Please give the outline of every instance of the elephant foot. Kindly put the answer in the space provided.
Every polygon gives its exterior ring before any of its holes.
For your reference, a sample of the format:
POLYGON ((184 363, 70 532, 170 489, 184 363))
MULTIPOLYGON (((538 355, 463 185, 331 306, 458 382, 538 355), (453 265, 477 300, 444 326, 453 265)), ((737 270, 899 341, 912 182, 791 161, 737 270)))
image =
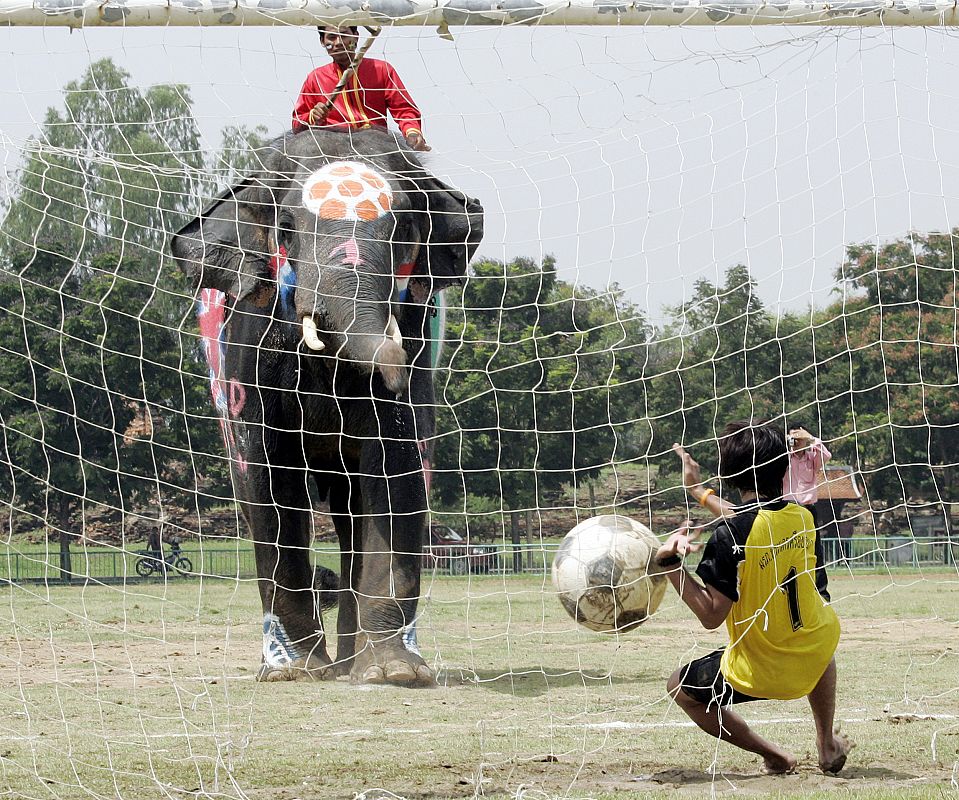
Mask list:
POLYGON ((337 661, 333 662, 328 671, 334 679, 349 678, 353 661, 352 656, 346 659, 341 659, 338 657, 337 661))
POLYGON ((289 637, 283 624, 276 615, 268 613, 264 615, 263 632, 263 646, 261 666, 257 674, 257 681, 319 680, 329 680, 335 677, 330 660, 326 653, 321 630, 317 637, 310 637, 304 641, 294 641, 289 637))
POLYGON ((436 685, 435 677, 431 668, 424 664, 417 666, 398 660, 393 660, 382 666, 378 665, 370 665, 359 678, 352 678, 357 682, 374 685, 379 684, 388 684, 404 686, 419 686, 426 687, 436 685))
POLYGON ((307 658, 299 658, 286 664, 276 665, 265 662, 261 664, 256 676, 257 681, 265 682, 305 680, 314 681, 333 680, 337 675, 329 662, 310 654, 307 658))
POLYGON ((367 684, 387 684, 414 687, 436 686, 436 679, 433 671, 419 655, 407 649, 397 637, 385 642, 368 642, 356 655, 350 675, 352 681, 367 684))

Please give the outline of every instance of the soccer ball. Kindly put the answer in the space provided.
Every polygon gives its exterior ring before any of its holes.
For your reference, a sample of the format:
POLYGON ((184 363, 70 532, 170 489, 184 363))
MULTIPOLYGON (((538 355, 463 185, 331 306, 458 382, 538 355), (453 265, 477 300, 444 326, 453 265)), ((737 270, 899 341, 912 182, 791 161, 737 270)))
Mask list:
POLYGON ((637 627, 656 611, 665 594, 667 579, 652 563, 659 545, 655 535, 645 526, 624 516, 602 515, 581 522, 565 536, 553 561, 552 579, 562 605, 575 621, 591 630, 603 632, 624 632, 637 627))

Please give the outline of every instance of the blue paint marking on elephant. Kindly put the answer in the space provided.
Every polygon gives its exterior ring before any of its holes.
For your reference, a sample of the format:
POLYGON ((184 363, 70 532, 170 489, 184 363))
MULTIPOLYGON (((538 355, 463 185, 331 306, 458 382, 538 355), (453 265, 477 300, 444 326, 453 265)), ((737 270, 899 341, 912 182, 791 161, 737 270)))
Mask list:
POLYGON ((283 667, 302 657, 295 646, 290 640, 282 623, 276 615, 267 612, 264 616, 263 627, 263 659, 266 664, 272 667, 283 667))
POLYGON ((430 299, 433 309, 430 319, 431 357, 431 366, 435 369, 439 366, 446 335, 446 307, 445 292, 438 292, 430 299))
POLYGON ((422 655, 418 645, 416 630, 416 621, 406 626, 402 630, 402 639, 404 647, 409 651, 419 656, 422 655))
POLYGON ((287 260, 283 264, 278 271, 277 279, 279 284, 279 291, 282 312, 286 318, 295 318, 294 300, 296 285, 296 276, 295 272, 287 260))

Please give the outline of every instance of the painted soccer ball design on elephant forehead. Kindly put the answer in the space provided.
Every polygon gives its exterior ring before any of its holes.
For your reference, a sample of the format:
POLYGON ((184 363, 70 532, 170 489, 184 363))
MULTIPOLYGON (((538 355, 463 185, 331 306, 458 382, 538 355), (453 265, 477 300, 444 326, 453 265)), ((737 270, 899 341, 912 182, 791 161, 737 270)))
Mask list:
MULTIPOLYGON (((371 222, 391 212, 393 205, 393 192, 388 179, 368 165, 359 162, 343 161, 328 164, 312 173, 303 183, 302 204, 321 220, 336 221, 371 222)), ((410 296, 408 285, 416 260, 397 265, 395 275, 400 301, 407 301, 410 296)), ((343 262, 355 267, 362 264, 356 239, 349 239, 335 249, 331 255, 342 256, 343 262)), ((418 301, 425 302, 428 298, 418 297, 418 301)))
POLYGON ((303 205, 322 220, 344 220, 372 222, 392 210, 393 194, 388 180, 371 167, 358 162, 345 161, 328 164, 311 174, 304 183, 302 195, 303 205))

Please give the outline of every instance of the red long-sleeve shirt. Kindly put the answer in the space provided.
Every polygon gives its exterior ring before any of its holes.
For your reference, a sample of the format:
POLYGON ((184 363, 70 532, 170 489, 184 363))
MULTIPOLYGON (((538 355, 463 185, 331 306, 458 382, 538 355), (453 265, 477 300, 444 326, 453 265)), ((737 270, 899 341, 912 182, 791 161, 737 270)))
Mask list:
MULTIPOLYGON (((365 58, 343 90, 337 97, 326 119, 324 127, 359 129, 373 125, 386 127, 388 110, 404 135, 413 132, 421 132, 421 115, 395 69, 385 61, 365 58)), ((307 77, 300 92, 292 116, 293 131, 297 132, 307 128, 310 110, 319 103, 324 103, 335 88, 344 71, 332 62, 312 71, 307 77)))

